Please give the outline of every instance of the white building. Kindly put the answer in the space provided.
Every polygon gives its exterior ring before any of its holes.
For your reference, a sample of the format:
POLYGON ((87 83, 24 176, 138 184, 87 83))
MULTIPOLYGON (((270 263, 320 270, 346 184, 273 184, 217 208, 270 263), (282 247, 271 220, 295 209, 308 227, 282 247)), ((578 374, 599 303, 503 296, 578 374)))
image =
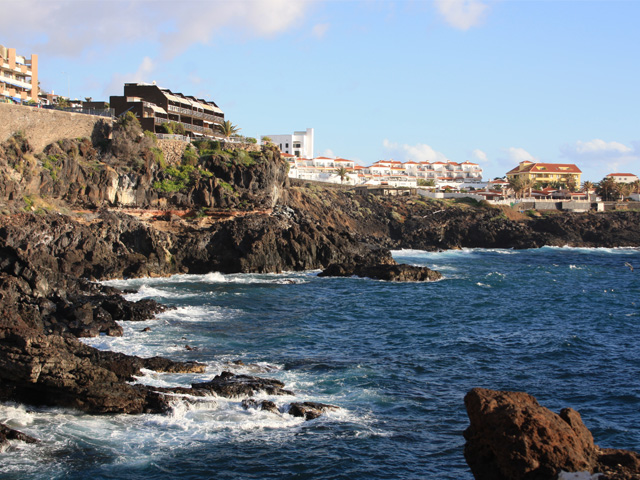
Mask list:
POLYGON ((621 183, 632 183, 636 181, 638 181, 639 177, 634 174, 630 173, 611 173, 606 176, 606 177, 611 178, 616 182, 621 183))
POLYGON ((270 138, 272 143, 279 147, 279 148, 282 153, 291 154, 297 157, 306 158, 313 158, 314 142, 314 132, 313 128, 307 128, 306 131, 299 131, 295 132, 291 135, 269 135, 261 136, 261 144, 265 144, 264 139, 266 137, 270 138))

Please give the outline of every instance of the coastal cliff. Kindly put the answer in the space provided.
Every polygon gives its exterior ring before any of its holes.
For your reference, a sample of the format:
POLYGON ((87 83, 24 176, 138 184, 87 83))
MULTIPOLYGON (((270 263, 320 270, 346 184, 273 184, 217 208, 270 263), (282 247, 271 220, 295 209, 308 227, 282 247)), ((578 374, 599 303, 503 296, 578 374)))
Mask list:
MULTIPOLYGON (((67 406, 94 413, 163 411, 167 406, 162 393, 126 383, 143 368, 165 371, 201 371, 203 366, 100 352, 79 342, 75 337, 122 334, 117 321, 150 318, 163 307, 150 301, 128 302, 115 290, 92 282, 105 279, 219 271, 224 273, 322 269, 332 272, 373 274, 360 263, 373 257, 377 265, 393 265, 390 248, 410 248, 430 250, 461 248, 531 248, 545 245, 600 246, 640 246, 640 213, 562 214, 532 218, 502 209, 476 203, 427 201, 420 198, 383 198, 312 186, 290 187, 287 176, 287 165, 274 148, 266 147, 259 152, 231 150, 216 142, 200 142, 186 149, 180 161, 166 162, 153 137, 141 131, 132 119, 115 124, 111 140, 63 139, 36 153, 25 137, 16 134, 0 146, 0 309, 3 314, 0 323, 0 400, 67 406)), ((403 281, 428 273, 403 270, 390 274, 403 281)))

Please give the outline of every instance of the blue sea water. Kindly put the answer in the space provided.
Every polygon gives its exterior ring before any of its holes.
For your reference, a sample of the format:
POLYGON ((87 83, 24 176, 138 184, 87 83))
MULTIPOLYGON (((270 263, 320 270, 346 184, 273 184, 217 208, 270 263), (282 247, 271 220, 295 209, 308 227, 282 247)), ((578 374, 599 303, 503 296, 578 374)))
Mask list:
POLYGON ((143 356, 162 355, 178 360, 196 360, 208 364, 204 375, 146 373, 137 381, 152 385, 184 385, 208 379, 224 370, 282 379, 295 396, 269 397, 282 407, 294 401, 313 400, 341 407, 309 423, 287 415, 242 409, 240 399, 204 398, 194 404, 178 401, 170 415, 95 416, 67 410, 0 405, 0 421, 43 440, 38 446, 14 443, 11 450, 0 454, 1 479, 202 479, 472 479, 463 457, 463 430, 469 425, 462 398, 473 387, 526 391, 555 412, 567 406, 577 409, 599 445, 640 451, 640 249, 543 248, 535 250, 463 250, 442 252, 396 251, 393 256, 401 262, 428 266, 442 272, 445 279, 431 283, 390 283, 360 278, 321 278, 314 272, 261 275, 201 275, 108 282, 116 286, 138 290, 130 299, 152 298, 177 307, 148 322, 123 322, 125 336, 87 339, 89 345, 143 356))

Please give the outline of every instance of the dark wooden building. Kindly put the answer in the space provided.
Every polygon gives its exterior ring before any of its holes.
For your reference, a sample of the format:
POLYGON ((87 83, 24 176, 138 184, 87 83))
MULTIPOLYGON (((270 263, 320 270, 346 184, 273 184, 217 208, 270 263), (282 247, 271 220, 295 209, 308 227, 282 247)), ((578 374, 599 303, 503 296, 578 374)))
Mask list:
POLYGON ((159 131, 159 126, 164 123, 175 122, 181 124, 189 136, 214 136, 219 134, 216 125, 224 122, 224 112, 213 102, 173 92, 168 89, 159 87, 155 84, 135 83, 126 83, 124 87, 124 96, 110 96, 110 105, 117 117, 129 111, 135 114, 144 129, 155 133, 159 131))

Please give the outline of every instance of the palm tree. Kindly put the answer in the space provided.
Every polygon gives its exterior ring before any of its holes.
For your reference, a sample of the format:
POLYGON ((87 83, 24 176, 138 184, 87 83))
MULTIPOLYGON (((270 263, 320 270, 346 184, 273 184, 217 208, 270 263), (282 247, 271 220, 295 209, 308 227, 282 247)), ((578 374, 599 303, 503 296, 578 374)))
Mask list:
POLYGON ((600 181, 596 189, 596 193, 601 196, 603 200, 617 200, 619 195, 618 186, 616 182, 610 177, 606 177, 600 181))
POLYGON ((223 123, 218 125, 218 127, 220 131, 225 138, 229 138, 237 133, 242 129, 234 125, 228 120, 227 120, 223 122, 223 123))
POLYGON ((339 176, 341 181, 341 184, 343 184, 344 179, 348 177, 348 170, 343 166, 341 167, 340 167, 335 170, 335 174, 339 176))
POLYGON ((508 179, 509 189, 513 190, 514 194, 515 197, 518 198, 518 195, 522 193, 525 189, 524 183, 522 178, 518 176, 514 176, 509 178, 508 179))
POLYGON ((593 183, 589 181, 585 181, 584 183, 583 181, 582 191, 586 194, 587 200, 588 202, 590 199, 590 193, 592 189, 593 191, 594 185, 593 183))

